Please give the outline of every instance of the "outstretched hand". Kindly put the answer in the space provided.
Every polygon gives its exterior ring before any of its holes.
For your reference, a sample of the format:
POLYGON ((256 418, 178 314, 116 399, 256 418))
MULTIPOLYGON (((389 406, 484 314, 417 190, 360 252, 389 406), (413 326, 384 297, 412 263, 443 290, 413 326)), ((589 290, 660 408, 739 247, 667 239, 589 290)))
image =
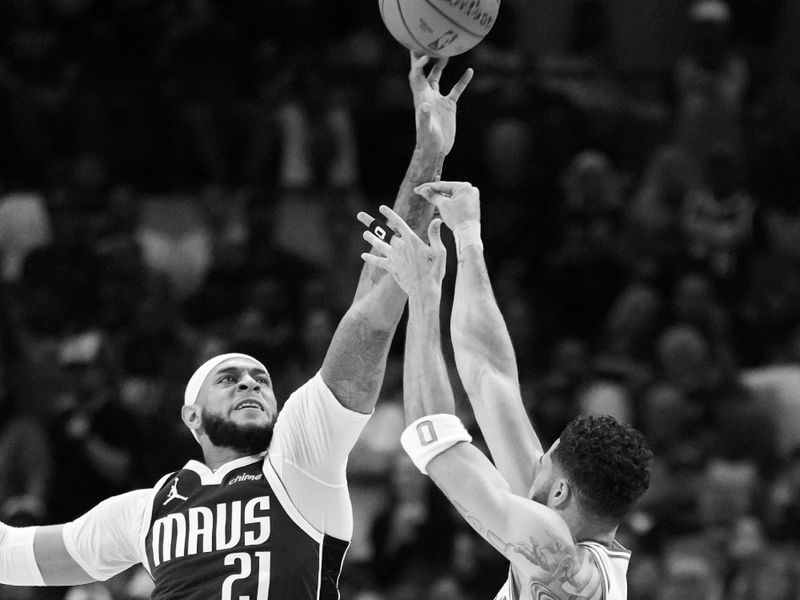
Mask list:
MULTIPOLYGON (((387 206, 382 206, 378 209, 386 219, 387 224, 395 234, 388 243, 380 239, 370 231, 365 231, 363 236, 380 255, 364 253, 360 256, 365 262, 390 273, 399 286, 410 298, 419 299, 434 298, 438 299, 445 270, 446 258, 446 250, 440 236, 441 219, 434 219, 428 227, 429 245, 422 241, 405 222, 402 218, 387 206)), ((360 222, 368 227, 376 220, 366 213, 361 212, 356 216, 360 222)))
POLYGON ((409 74, 409 83, 413 95, 416 120, 417 144, 422 150, 433 153, 447 155, 453 147, 456 129, 456 108, 458 100, 473 77, 473 70, 469 67, 447 95, 441 95, 439 83, 448 58, 437 59, 426 76, 424 69, 431 59, 428 55, 417 55, 411 51, 411 66, 409 74))

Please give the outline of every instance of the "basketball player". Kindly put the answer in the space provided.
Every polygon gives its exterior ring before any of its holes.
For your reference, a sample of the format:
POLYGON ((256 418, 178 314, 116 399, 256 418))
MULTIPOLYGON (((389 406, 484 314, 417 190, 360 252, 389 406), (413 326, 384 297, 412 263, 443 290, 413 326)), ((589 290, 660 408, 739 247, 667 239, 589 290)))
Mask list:
MULTIPOLYGON (((209 359, 192 375, 186 387, 181 417, 202 448, 205 462, 189 461, 180 471, 164 476, 153 489, 132 491, 106 500, 75 521, 61 525, 27 528, 0 527, 0 583, 21 586, 48 585, 66 586, 106 579, 140 562, 154 578, 154 600, 265 599, 317 600, 339 598, 338 580, 344 554, 352 534, 352 513, 345 476, 347 456, 372 411, 381 386, 388 349, 407 297, 386 274, 365 264, 353 304, 340 322, 319 372, 288 399, 278 419, 270 372, 256 358, 241 354, 226 354, 209 359)), ((411 163, 394 205, 423 235, 434 208, 412 192, 417 183, 438 178, 443 160, 454 141, 456 102, 473 75, 468 69, 446 97, 439 93, 439 80, 446 61, 437 61, 426 76, 424 69, 430 59, 413 55, 409 78, 416 112, 417 142, 411 163)))
MULTIPOLYGON (((365 231, 365 238, 384 256, 362 255, 366 262, 389 271, 410 298, 405 360, 404 393, 407 427, 402 436, 403 446, 421 471, 430 475, 472 527, 511 562, 509 578, 495 600, 588 599, 622 600, 627 597, 626 574, 630 553, 614 539, 618 524, 648 485, 651 454, 639 432, 606 416, 579 417, 571 422, 550 449, 544 452, 521 403, 514 353, 505 324, 493 295, 482 252, 478 190, 467 183, 436 182, 416 189, 438 208, 445 223, 453 230, 459 259, 451 326, 457 367, 497 467, 470 443, 470 436, 454 413, 453 397, 440 347, 439 307, 446 252, 440 237, 440 220, 434 220, 429 227, 429 247, 390 208, 380 207, 390 227, 398 233, 388 244, 365 231)), ((372 218, 362 213, 358 218, 367 224, 372 218)))

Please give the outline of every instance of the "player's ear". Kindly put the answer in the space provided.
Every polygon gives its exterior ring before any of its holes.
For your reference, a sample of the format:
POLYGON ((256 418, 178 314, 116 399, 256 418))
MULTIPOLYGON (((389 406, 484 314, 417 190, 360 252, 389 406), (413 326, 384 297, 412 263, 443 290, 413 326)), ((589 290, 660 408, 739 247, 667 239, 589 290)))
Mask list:
POLYGON ((188 428, 193 432, 199 432, 201 425, 201 409, 196 405, 183 405, 181 411, 181 418, 188 428))
POLYGON ((557 478, 551 489, 551 506, 554 508, 561 506, 568 500, 571 494, 571 489, 568 481, 563 478, 557 478))

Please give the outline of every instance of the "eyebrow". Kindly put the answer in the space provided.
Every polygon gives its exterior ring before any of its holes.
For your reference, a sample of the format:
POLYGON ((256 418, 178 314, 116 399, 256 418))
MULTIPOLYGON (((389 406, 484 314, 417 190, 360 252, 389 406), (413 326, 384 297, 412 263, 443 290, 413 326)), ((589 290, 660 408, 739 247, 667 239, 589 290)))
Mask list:
POLYGON ((249 369, 237 367, 228 367, 219 370, 216 375, 217 376, 225 374, 237 374, 237 375, 243 371, 247 371, 251 376, 264 375, 271 383, 271 378, 268 372, 263 369, 259 367, 254 367, 249 369))

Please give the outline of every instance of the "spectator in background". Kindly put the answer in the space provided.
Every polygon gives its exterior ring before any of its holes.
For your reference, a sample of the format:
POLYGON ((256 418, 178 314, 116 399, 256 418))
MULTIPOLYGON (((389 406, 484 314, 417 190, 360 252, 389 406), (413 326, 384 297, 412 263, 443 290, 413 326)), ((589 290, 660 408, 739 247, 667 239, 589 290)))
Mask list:
POLYGON ((65 387, 55 399, 54 413, 50 422, 49 437, 55 462, 48 506, 48 521, 64 522, 74 519, 108 497, 127 491, 140 484, 139 460, 142 455, 142 438, 137 426, 137 418, 120 402, 115 384, 118 367, 111 363, 114 359, 102 334, 97 331, 87 331, 65 339, 59 350, 59 366, 64 376, 65 387))
POLYGON ((620 381, 634 394, 638 394, 653 377, 653 344, 664 319, 664 302, 655 288, 643 283, 632 282, 620 293, 605 318, 602 331, 595 352, 594 369, 599 375, 620 381))
MULTIPOLYGON (((719 283, 731 287, 744 274, 749 258, 753 236, 754 216, 757 206, 756 202, 744 186, 741 163, 730 151, 719 149, 707 155, 703 163, 704 185, 691 191, 683 202, 681 224, 684 238, 688 246, 688 253, 693 263, 705 270, 719 283)), ((731 288, 727 293, 736 293, 731 288)))
POLYGON ((765 548, 740 566, 741 568, 732 579, 728 599, 733 600, 796 600, 800 591, 800 571, 798 571, 798 550, 796 546, 787 544, 778 546, 765 548))
POLYGON ((141 215, 136 231, 136 238, 141 250, 145 266, 152 272, 164 276, 168 281, 175 296, 179 299, 184 299, 199 289, 204 281, 213 260, 213 250, 212 237, 206 214, 200 206, 188 195, 145 198, 142 202, 141 215))
POLYGON ((698 160, 704 160, 709 153, 721 147, 726 149, 738 160, 743 159, 743 104, 750 77, 748 65, 731 43, 731 9, 725 0, 696 0, 689 6, 688 21, 690 29, 690 43, 677 62, 674 69, 678 104, 675 119, 675 142, 686 147, 698 160))
POLYGON ((500 115, 488 121, 483 132, 482 151, 476 162, 483 171, 484 187, 494 200, 485 207, 483 216, 487 223, 487 233, 495 250, 492 255, 495 261, 518 257, 524 252, 524 259, 530 263, 540 260, 541 254, 554 245, 552 225, 553 209, 537 154, 535 133, 530 122, 521 115, 500 115), (530 246, 523 249, 514 240, 525 236, 530 236, 530 246))
POLYGON ((699 551, 693 548, 684 548, 679 544, 675 544, 673 548, 668 551, 665 561, 665 568, 657 600, 723 600, 724 581, 715 564, 709 550, 699 551))
POLYGON ((8 194, 0 198, 0 261, 0 279, 5 282, 15 282, 20 278, 26 256, 33 249, 49 244, 52 239, 50 216, 43 196, 35 192, 18 192, 8 194))
POLYGON ((691 154, 681 146, 665 143, 655 150, 650 156, 641 181, 634 191, 625 212, 622 231, 624 240, 626 259, 635 273, 654 279, 668 279, 685 264, 685 252, 681 224, 681 213, 686 196, 699 185, 698 165, 691 154))
POLYGON ((40 421, 27 417, 17 417, 7 421, 0 431, 0 456, 4 457, 0 463, 0 520, 15 526, 37 525, 44 523, 48 513, 48 502, 54 462, 52 451, 45 429, 40 421))
POLYGON ((419 473, 405 453, 399 452, 394 456, 389 474, 390 500, 385 509, 375 517, 370 535, 373 548, 372 571, 383 589, 388 589, 403 581, 413 580, 428 587, 448 566, 447 559, 451 554, 457 525, 449 503, 429 480, 419 473))
POLYGON ((640 508, 648 518, 648 528, 652 530, 652 536, 661 543, 678 534, 696 530, 698 526, 697 501, 699 488, 702 484, 702 470, 709 443, 709 437, 702 423, 700 410, 686 399, 684 392, 674 385, 659 382, 648 388, 642 396, 638 410, 639 424, 653 450, 654 458, 650 487, 641 501, 640 508))
POLYGON ((587 344, 583 340, 576 338, 562 338, 553 344, 548 369, 538 381, 532 393, 529 404, 526 408, 533 421, 537 423, 537 433, 544 444, 552 444, 570 420, 579 414, 578 399, 590 383, 592 374, 591 358, 587 344))
POLYGON ((800 539, 800 446, 781 462, 780 469, 771 483, 764 509, 764 517, 768 533, 774 539, 785 541, 791 541, 800 539))
POLYGON ((587 150, 576 155, 563 174, 560 223, 562 231, 560 243, 550 257, 548 277, 552 279, 554 288, 561 300, 559 324, 569 332, 581 336, 593 337, 598 333, 597 328, 624 284, 627 270, 623 261, 619 239, 620 223, 624 201, 621 178, 610 158, 597 150, 587 150))

